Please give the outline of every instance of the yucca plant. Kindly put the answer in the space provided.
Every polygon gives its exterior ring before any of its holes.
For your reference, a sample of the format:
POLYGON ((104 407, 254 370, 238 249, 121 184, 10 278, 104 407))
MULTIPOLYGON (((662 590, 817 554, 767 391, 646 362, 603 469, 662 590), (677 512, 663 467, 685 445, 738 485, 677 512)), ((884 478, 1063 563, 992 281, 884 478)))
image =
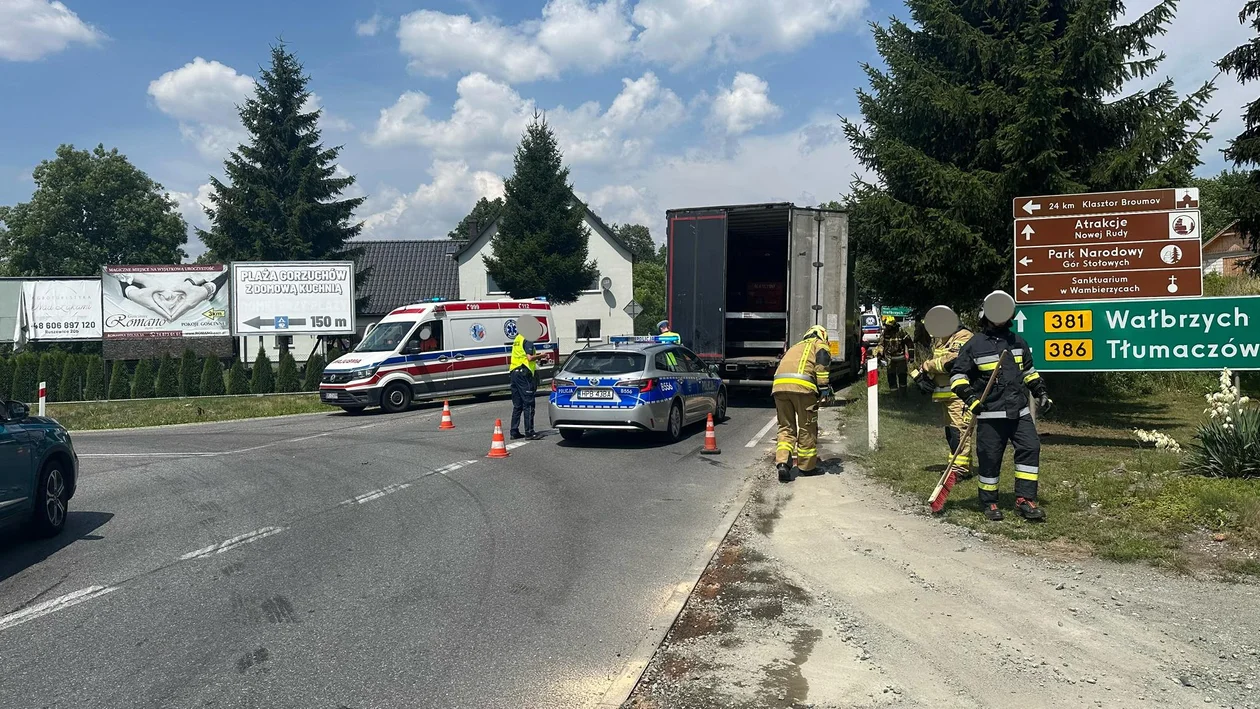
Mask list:
POLYGON ((1183 460, 1183 471, 1197 475, 1221 478, 1260 478, 1260 410, 1247 397, 1243 397, 1233 383, 1231 372, 1227 369, 1220 374, 1218 391, 1204 396, 1209 405, 1205 412, 1210 418, 1198 428, 1195 437, 1196 443, 1190 445, 1188 454, 1183 460))

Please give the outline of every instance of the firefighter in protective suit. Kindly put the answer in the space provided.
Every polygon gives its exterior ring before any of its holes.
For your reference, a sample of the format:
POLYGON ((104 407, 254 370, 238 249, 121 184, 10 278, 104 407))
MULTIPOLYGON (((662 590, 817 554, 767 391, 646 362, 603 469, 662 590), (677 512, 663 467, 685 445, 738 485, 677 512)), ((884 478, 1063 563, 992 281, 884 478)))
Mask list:
POLYGON ((976 446, 978 462, 979 499, 982 513, 991 521, 1001 521, 1004 515, 998 507, 999 474, 1003 456, 1008 442, 1014 446, 1015 508, 1018 514, 1031 521, 1043 521, 1046 513, 1037 505, 1040 443, 1039 435, 1032 417, 1028 393, 1032 394, 1043 411, 1051 406, 1044 381, 1035 368, 1031 349, 1025 340, 1009 328, 1015 308, 1014 300, 1008 294, 998 290, 986 297, 980 320, 981 329, 960 350, 951 367, 950 386, 976 420, 976 446), (979 399, 991 378, 993 382, 987 398, 979 399))
POLYGON ((797 469, 803 472, 811 472, 817 467, 817 414, 820 401, 830 396, 829 376, 830 348, 826 329, 816 325, 808 329, 801 341, 789 349, 783 357, 775 374, 772 391, 776 409, 778 428, 775 460, 779 482, 792 482, 792 460, 795 455, 797 469))
POLYGON ((951 367, 963 347, 972 337, 973 333, 961 324, 955 312, 947 306, 939 305, 928 311, 924 319, 924 325, 932 339, 933 357, 924 362, 922 367, 911 372, 911 377, 923 392, 931 395, 934 402, 942 405, 945 436, 949 451, 946 465, 952 464, 942 488, 948 493, 957 481, 970 477, 970 443, 967 450, 959 450, 963 432, 971 424, 971 416, 964 403, 950 388, 951 367))

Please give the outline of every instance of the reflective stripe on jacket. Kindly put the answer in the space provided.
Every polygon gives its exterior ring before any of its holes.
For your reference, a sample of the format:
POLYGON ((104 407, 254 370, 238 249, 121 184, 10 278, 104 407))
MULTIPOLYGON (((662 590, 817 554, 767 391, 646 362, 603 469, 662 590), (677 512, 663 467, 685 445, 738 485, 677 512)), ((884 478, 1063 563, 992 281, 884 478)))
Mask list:
POLYGON ((923 363, 922 370, 932 376, 935 387, 932 399, 939 401, 946 401, 957 398, 950 386, 950 368, 964 345, 972 338, 973 333, 964 326, 948 337, 933 339, 933 358, 923 363))
POLYGON ((773 391, 788 391, 818 393, 820 388, 829 386, 830 351, 827 341, 811 338, 800 342, 787 351, 780 362, 774 378, 773 391))
POLYGON ((1003 356, 1005 360, 987 398, 976 413, 979 419, 1002 418, 1017 419, 1029 414, 1028 393, 1038 396, 1045 392, 1045 384, 1035 368, 1031 349, 1025 340, 1007 327, 990 329, 974 335, 960 350, 951 367, 950 386, 954 393, 965 400, 981 395, 1003 356))

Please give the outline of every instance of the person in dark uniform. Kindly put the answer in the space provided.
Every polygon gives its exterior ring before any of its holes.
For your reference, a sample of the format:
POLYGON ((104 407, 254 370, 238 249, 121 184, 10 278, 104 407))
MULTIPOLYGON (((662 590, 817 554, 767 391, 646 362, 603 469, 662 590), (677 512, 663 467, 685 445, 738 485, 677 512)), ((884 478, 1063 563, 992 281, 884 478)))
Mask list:
POLYGON ((510 437, 515 440, 525 438, 536 440, 540 437, 534 429, 535 407, 535 382, 536 362, 544 356, 535 352, 534 344, 518 333, 514 339, 511 353, 510 368, 510 380, 513 406, 510 422, 510 437), (525 433, 521 433, 519 425, 524 417, 525 433))

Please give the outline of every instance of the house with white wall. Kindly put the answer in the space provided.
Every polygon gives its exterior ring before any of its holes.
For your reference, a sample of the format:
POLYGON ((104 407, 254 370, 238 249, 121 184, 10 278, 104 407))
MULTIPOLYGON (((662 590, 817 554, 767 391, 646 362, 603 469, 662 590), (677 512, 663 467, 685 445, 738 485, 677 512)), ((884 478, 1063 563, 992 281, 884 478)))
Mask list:
POLYGON ((1247 241, 1240 231, 1239 222, 1236 220, 1203 243, 1203 271, 1205 275, 1213 273, 1225 276, 1237 276, 1245 273, 1247 263, 1259 255, 1251 250, 1247 241))
MULTIPOLYGON (((599 272, 593 283, 573 303, 553 306, 553 320, 559 336, 561 354, 566 354, 591 342, 598 342, 612 335, 630 335, 634 333, 633 319, 623 310, 633 298, 633 257, 629 249, 597 215, 587 208, 584 221, 590 232, 588 259, 596 262, 599 272)), ((497 299, 510 297, 489 276, 482 257, 491 255, 491 240, 497 233, 500 220, 497 216, 478 235, 463 246, 456 254, 459 271, 459 295, 462 300, 497 299)))

